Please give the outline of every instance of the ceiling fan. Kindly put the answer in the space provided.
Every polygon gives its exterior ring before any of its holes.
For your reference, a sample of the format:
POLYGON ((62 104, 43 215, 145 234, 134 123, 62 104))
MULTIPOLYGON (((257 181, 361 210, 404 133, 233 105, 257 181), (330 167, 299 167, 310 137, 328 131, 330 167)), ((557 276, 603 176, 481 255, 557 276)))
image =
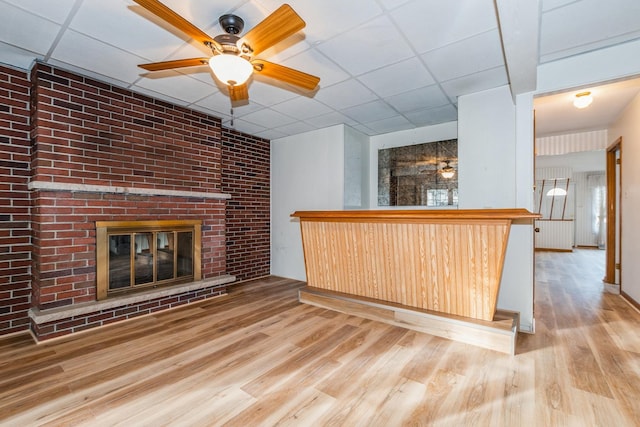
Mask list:
POLYGON ((209 65, 217 79, 227 86, 231 100, 236 101, 248 100, 248 88, 247 81, 252 72, 309 90, 315 89, 320 81, 318 77, 284 66, 257 58, 255 56, 304 28, 306 24, 289 5, 284 4, 241 37, 237 35, 243 31, 244 21, 239 17, 229 13, 220 17, 219 22, 226 33, 212 38, 181 16, 157 0, 134 0, 139 5, 199 42, 211 50, 213 56, 207 57, 174 60, 138 65, 148 71, 156 71, 195 66, 209 65))

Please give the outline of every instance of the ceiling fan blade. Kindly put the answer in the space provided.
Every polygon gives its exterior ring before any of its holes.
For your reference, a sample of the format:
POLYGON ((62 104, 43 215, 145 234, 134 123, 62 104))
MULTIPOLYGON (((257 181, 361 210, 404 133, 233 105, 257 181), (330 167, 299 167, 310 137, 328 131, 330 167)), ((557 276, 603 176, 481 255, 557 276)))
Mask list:
POLYGON ((291 68, 259 59, 251 61, 251 62, 254 67, 255 72, 261 75, 273 78, 308 90, 312 90, 316 88, 321 78, 291 68))
POLYGON ((148 71, 158 71, 179 68, 195 66, 207 65, 210 58, 192 58, 190 59, 185 59, 166 61, 153 63, 143 64, 137 65, 140 67, 148 71))
POLYGON ((194 25, 178 14, 157 0, 133 0, 147 10, 183 32, 187 35, 195 40, 204 44, 217 44, 212 38, 194 25))
POLYGON ((246 45, 251 49, 251 55, 256 55, 304 28, 306 24, 294 10, 287 4, 283 5, 259 23, 242 37, 238 44, 239 46, 246 45))
POLYGON ((232 101, 241 101, 249 99, 248 90, 248 86, 247 83, 239 85, 228 85, 229 94, 232 101))

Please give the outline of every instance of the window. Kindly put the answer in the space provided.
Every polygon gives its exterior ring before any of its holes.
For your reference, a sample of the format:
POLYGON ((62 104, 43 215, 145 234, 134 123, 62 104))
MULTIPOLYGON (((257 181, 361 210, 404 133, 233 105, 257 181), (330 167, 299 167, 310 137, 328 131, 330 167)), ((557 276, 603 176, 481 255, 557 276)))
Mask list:
POLYGON ((570 220, 574 219, 575 205, 575 193, 574 184, 570 182, 570 178, 554 178, 550 179, 544 179, 536 182, 536 195, 537 213, 541 214, 543 220, 570 220))

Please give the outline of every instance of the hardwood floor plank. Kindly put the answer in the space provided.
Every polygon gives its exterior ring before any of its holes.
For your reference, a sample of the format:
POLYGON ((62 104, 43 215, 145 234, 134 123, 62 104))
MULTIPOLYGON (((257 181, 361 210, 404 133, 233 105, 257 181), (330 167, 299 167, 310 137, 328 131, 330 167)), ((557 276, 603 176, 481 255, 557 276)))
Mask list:
POLYGON ((378 335, 377 340, 365 348, 357 356, 347 363, 342 366, 333 376, 317 386, 319 390, 333 397, 338 398, 348 389, 349 385, 357 384, 364 373, 368 369, 368 365, 374 361, 378 356, 382 356, 394 346, 408 331, 397 327, 387 327, 382 335, 378 335))
POLYGON ((0 338, 0 426, 117 426, 148 425, 193 426, 318 425, 419 426, 637 426, 640 403, 640 313, 617 295, 604 292, 598 258, 600 251, 576 251, 572 253, 536 253, 536 334, 519 334, 516 357, 300 303, 295 299, 302 282, 271 277, 231 286, 228 295, 37 345, 26 334, 0 338))
POLYGON ((316 357, 321 357, 332 349, 341 341, 353 335, 356 328, 350 325, 344 325, 339 328, 337 324, 335 330, 329 330, 327 334, 317 334, 317 330, 312 334, 316 339, 309 345, 282 362, 278 364, 272 369, 248 383, 243 385, 242 389, 251 395, 257 397, 264 393, 283 379, 294 374, 296 370, 313 361, 316 357))

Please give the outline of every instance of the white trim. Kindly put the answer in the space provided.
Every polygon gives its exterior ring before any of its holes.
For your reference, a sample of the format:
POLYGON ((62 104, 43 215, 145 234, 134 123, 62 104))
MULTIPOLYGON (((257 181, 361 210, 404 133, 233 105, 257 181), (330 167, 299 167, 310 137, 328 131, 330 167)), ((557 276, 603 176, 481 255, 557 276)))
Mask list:
POLYGON ((230 199, 232 195, 224 193, 218 193, 191 191, 144 188, 108 186, 102 185, 94 185, 67 183, 33 181, 28 184, 29 190, 41 190, 64 191, 80 192, 101 193, 126 194, 161 196, 192 197, 212 199, 230 199))

